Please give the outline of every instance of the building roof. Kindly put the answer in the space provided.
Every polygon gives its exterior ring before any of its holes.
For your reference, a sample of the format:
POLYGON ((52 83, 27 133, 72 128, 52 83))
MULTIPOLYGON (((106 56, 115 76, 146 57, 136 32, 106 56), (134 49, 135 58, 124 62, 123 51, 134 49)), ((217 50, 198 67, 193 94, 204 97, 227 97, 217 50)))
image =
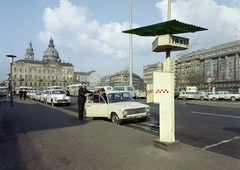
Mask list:
POLYGON ((176 34, 187 33, 192 32, 193 33, 197 31, 201 31, 208 30, 208 29, 197 26, 184 23, 180 22, 176 20, 171 20, 169 21, 168 21, 156 24, 138 28, 129 30, 123 31, 123 33, 135 34, 141 36, 153 36, 169 34, 176 34))
POLYGON ((63 63, 52 61, 47 62, 45 61, 46 62, 42 61, 30 60, 18 60, 13 63, 21 62, 33 64, 37 64, 46 65, 50 62, 54 62, 59 65, 62 66, 72 66, 72 67, 74 66, 70 63, 63 63))

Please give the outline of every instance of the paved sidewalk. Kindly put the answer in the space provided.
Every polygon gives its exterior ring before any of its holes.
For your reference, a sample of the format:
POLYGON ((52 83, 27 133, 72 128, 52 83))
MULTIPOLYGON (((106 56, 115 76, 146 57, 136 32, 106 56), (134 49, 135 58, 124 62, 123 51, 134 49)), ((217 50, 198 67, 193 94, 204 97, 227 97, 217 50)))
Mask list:
POLYGON ((225 109, 236 110, 240 110, 240 102, 238 101, 230 102, 232 101, 227 102, 219 101, 210 101, 206 100, 202 101, 198 100, 191 100, 186 103, 187 105, 191 105, 205 107, 209 107, 216 108, 225 109))
POLYGON ((225 156, 187 145, 181 144, 182 148, 169 153, 153 147, 153 143, 156 136, 129 128, 122 126, 115 125, 107 121, 97 120, 93 120, 90 118, 80 121, 76 113, 59 107, 53 107, 31 101, 14 101, 14 107, 9 107, 9 100, 3 100, 0 109, 0 169, 35 170, 51 170, 55 169, 80 170, 96 169, 113 170, 117 169, 130 170, 143 170, 141 169, 158 170, 199 170, 240 170, 240 160, 225 156), (50 118, 46 118, 48 114, 50 118))

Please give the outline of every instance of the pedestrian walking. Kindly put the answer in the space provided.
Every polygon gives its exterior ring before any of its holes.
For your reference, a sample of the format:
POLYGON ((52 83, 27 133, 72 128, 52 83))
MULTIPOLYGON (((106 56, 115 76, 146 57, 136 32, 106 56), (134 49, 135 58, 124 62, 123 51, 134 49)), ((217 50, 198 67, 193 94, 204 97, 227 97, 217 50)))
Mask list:
POLYGON ((78 108, 79 116, 79 120, 81 120, 85 117, 83 117, 84 107, 86 100, 87 93, 93 93, 85 88, 86 87, 86 83, 84 82, 83 82, 81 87, 78 92, 78 108))
POLYGON ((27 92, 25 89, 23 93, 24 99, 25 100, 26 100, 27 92))
POLYGON ((20 100, 22 100, 23 92, 21 88, 19 92, 20 100))

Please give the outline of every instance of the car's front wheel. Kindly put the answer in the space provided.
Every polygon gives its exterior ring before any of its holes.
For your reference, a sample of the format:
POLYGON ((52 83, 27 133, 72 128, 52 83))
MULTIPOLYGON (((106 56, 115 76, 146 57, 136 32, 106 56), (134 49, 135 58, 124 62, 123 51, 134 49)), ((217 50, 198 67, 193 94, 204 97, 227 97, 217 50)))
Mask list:
POLYGON ((214 96, 213 99, 213 101, 216 101, 217 100, 214 96))
POLYGON ((111 119, 112 123, 116 124, 121 125, 122 123, 121 119, 119 119, 118 115, 115 113, 113 113, 111 117, 111 119))
POLYGON ((147 117, 143 118, 137 120, 140 122, 145 122, 147 119, 147 117))
POLYGON ((201 96, 200 99, 202 102, 204 99, 204 97, 201 96))
POLYGON ((235 97, 231 97, 231 101, 235 101, 237 99, 235 97))

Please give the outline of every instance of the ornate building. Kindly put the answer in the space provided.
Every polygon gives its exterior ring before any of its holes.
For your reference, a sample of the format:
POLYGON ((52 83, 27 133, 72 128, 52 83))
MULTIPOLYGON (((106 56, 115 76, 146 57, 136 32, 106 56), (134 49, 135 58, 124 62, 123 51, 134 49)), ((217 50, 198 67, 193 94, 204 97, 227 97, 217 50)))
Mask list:
POLYGON ((49 44, 47 49, 44 53, 44 55, 42 61, 34 60, 34 54, 32 45, 31 40, 29 46, 26 52, 25 58, 21 60, 15 61, 13 64, 13 88, 16 88, 22 86, 26 86, 31 87, 34 89, 41 89, 42 87, 53 86, 60 86, 63 88, 61 89, 66 89, 67 85, 72 84, 73 84, 74 68, 72 64, 70 63, 62 63, 59 57, 59 54, 55 48, 54 47, 53 41, 52 37, 49 41, 49 44))
POLYGON ((238 92, 240 87, 240 40, 236 40, 238 41, 234 41, 216 46, 206 49, 200 50, 186 54, 184 54, 178 59, 177 66, 178 71, 177 72, 177 85, 182 89, 189 85, 193 85, 197 86, 201 90, 208 90, 210 85, 210 87, 215 86, 216 90, 226 90, 231 91, 238 92), (208 85, 207 78, 211 78, 212 82, 208 85))

